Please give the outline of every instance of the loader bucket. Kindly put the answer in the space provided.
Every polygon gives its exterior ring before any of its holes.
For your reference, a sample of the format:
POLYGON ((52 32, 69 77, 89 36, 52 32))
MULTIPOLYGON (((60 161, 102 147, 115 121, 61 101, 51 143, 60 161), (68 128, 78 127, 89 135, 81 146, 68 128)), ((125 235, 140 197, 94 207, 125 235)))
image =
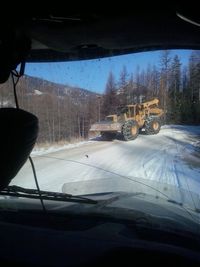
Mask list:
POLYGON ((121 130, 121 125, 122 127, 121 123, 115 123, 103 122, 99 122, 101 123, 96 123, 91 126, 90 131, 103 132, 120 132, 121 130))

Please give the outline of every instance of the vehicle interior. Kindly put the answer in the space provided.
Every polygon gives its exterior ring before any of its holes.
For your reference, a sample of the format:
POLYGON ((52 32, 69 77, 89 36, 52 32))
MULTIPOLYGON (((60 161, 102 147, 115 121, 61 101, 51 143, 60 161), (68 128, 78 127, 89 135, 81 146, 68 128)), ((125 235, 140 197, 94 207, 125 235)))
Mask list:
MULTIPOLYGON (((0 108, 1 129, 0 134, 1 149, 0 160, 0 238, 1 242, 0 259, 0 266, 145 266, 150 263, 156 266, 200 266, 200 218, 198 209, 194 212, 186 210, 182 204, 169 199, 165 201, 160 198, 161 208, 157 201, 159 197, 145 198, 145 194, 136 193, 118 194, 117 191, 101 190, 103 181, 96 181, 99 192, 75 195, 67 194, 67 184, 63 184, 63 193, 40 190, 37 180, 37 170, 30 155, 36 142, 40 130, 37 116, 28 111, 21 109, 17 101, 17 84, 24 74, 27 63, 70 62, 98 59, 135 53, 171 49, 185 49, 200 50, 200 18, 197 5, 169 2, 165 3, 148 3, 145 8, 143 4, 132 7, 127 4, 126 8, 116 7, 109 8, 101 12, 101 8, 63 8, 55 3, 40 11, 35 7, 24 12, 18 6, 15 13, 8 12, 0 18, 0 82, 2 86, 11 76, 13 84, 13 91, 16 107, 10 108, 0 108), (30 161, 37 189, 24 190, 15 186, 7 188, 26 161, 30 161), (169 210, 173 209, 175 203, 178 211, 171 222, 168 215, 169 210), (161 213, 166 223, 166 228, 161 227, 157 220, 161 213), (134 199, 134 205, 130 202, 129 198, 134 199), (123 207, 126 203, 128 208, 124 211, 123 207), (119 207, 114 204, 121 200, 119 207), (171 231, 173 225, 177 231, 171 231)), ((138 189, 142 182, 135 187, 128 180, 122 186, 126 189, 132 187, 138 189)), ((154 185, 151 180, 148 185, 150 191, 154 185)), ((110 177, 110 183, 118 185, 114 179, 110 177)), ((84 188, 91 188, 92 184, 87 183, 84 188)), ((80 183, 80 193, 82 188, 80 183)))

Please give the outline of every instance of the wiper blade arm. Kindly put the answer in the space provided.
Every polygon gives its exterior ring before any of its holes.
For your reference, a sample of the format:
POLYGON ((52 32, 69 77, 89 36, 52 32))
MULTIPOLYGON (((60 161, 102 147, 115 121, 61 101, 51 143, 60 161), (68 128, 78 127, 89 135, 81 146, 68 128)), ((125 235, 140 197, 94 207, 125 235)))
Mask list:
POLYGON ((0 195, 7 195, 16 197, 20 197, 36 199, 42 197, 43 200, 47 200, 60 201, 74 202, 90 204, 97 204, 98 202, 89 198, 80 196, 75 196, 70 194, 55 192, 43 191, 41 189, 40 194, 39 196, 39 193, 37 189, 29 189, 14 185, 7 187, 1 191, 0 190, 0 195))

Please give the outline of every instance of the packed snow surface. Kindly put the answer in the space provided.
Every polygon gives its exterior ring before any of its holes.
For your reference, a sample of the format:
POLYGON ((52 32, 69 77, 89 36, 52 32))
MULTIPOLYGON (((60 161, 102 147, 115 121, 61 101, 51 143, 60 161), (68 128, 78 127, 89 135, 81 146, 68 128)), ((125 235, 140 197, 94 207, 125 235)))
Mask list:
MULTIPOLYGON (((99 137, 95 140, 68 145, 61 147, 51 147, 33 151, 32 156, 35 166, 40 187, 43 190, 62 192, 63 187, 71 193, 81 194, 84 191, 78 185, 83 181, 87 182, 93 180, 93 186, 97 180, 108 181, 106 190, 109 191, 115 190, 116 186, 126 181, 133 186, 139 184, 147 184, 149 188, 155 187, 157 192, 162 191, 164 195, 175 193, 173 188, 188 193, 187 197, 197 206, 199 205, 200 187, 200 126, 167 125, 162 127, 160 133, 156 135, 148 135, 142 134, 135 140, 127 142, 117 139, 110 141, 102 141, 99 137)), ((35 188, 34 180, 31 168, 28 161, 11 183, 28 188, 35 188)), ((179 200, 184 202, 183 196, 179 196, 179 200)))

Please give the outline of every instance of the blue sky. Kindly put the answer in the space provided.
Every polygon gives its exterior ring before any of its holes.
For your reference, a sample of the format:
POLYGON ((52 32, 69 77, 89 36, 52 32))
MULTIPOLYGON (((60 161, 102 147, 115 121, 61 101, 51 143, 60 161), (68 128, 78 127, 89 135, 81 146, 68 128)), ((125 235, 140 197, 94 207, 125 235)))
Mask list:
MULTIPOLYGON (((81 87, 96 92, 103 93, 105 89, 105 85, 108 77, 109 72, 112 71, 117 79, 118 79, 123 66, 126 66, 128 73, 136 74, 136 70, 140 65, 140 70, 146 69, 149 64, 159 66, 161 51, 155 51, 153 52, 145 52, 132 54, 101 59, 81 61, 77 61, 54 63, 28 63, 26 66, 25 74, 35 77, 43 78, 43 79, 58 83, 81 87)), ((182 66, 187 65, 191 50, 171 50, 171 57, 177 54, 181 60, 182 66)))

